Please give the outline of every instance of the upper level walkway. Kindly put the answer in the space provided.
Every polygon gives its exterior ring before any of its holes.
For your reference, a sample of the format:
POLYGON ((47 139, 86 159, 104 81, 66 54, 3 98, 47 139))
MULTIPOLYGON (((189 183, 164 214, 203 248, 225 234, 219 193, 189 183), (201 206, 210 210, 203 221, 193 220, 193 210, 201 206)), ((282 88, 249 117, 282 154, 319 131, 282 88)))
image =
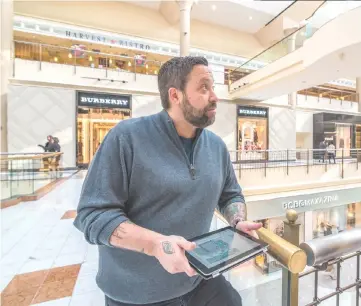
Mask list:
POLYGON ((361 32, 360 22, 361 10, 360 3, 355 1, 325 1, 324 5, 319 8, 304 24, 280 41, 248 61, 233 71, 233 76, 238 75, 238 80, 229 85, 232 99, 245 99, 259 101, 266 100, 321 84, 345 76, 353 78, 359 77, 360 63, 357 59, 361 51, 361 32), (245 67, 251 63, 263 63, 262 67, 256 70, 248 70, 248 74, 241 74, 245 67))

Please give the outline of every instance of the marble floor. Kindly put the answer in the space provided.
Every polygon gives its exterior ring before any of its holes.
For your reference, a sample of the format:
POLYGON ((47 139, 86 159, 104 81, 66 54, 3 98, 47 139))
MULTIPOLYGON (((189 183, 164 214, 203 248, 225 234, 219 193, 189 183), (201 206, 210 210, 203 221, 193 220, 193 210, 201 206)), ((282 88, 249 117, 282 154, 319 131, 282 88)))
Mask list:
MULTIPOLYGON (((20 306, 32 305, 55 306, 95 306, 104 305, 104 296, 96 284, 95 279, 98 267, 98 254, 97 247, 90 245, 84 240, 83 236, 72 224, 73 220, 76 215, 76 207, 85 174, 82 170, 38 201, 22 203, 1 210, 1 243, 0 276, 1 306, 15 305, 20 306)), ((267 275, 262 275, 251 262, 238 267, 227 273, 226 277, 241 294, 246 306, 281 306, 281 271, 267 275)), ((300 306, 312 301, 313 285, 312 276, 301 280, 300 306)), ((355 291, 343 293, 340 306, 356 306, 355 291)), ((321 278, 319 291, 321 295, 329 293, 335 286, 335 281, 321 278)), ((345 282, 355 267, 353 261, 343 268, 345 282)), ((219 220, 215 218, 212 223, 211 229, 219 228, 226 225, 219 220)), ((330 306, 336 305, 334 300, 320 304, 330 306)))

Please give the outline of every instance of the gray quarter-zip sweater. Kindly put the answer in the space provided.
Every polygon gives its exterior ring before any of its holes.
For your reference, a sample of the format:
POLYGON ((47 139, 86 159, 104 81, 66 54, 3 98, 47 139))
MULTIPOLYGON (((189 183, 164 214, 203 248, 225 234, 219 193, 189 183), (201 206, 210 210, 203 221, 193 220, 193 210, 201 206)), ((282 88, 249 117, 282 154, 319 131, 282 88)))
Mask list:
POLYGON ((74 222, 75 226, 83 232, 88 243, 99 245, 99 267, 96 282, 108 297, 124 303, 141 304, 163 301, 181 296, 189 292, 199 284, 200 276, 190 277, 183 273, 173 275, 164 270, 156 258, 128 250, 112 247, 109 242, 111 234, 119 224, 129 219, 138 225, 165 235, 179 235, 188 239, 208 232, 215 208, 222 210, 228 205, 236 201, 245 202, 235 175, 226 146, 220 138, 208 130, 201 130, 194 141, 192 154, 189 159, 174 126, 173 122, 165 110, 155 115, 122 121, 109 132, 94 157, 83 185, 78 208, 78 214, 74 222))

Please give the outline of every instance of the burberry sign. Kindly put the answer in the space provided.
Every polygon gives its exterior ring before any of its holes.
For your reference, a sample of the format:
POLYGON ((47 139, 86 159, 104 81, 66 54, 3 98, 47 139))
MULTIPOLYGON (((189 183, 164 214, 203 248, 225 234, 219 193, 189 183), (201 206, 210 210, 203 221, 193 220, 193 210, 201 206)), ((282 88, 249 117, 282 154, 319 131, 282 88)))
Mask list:
POLYGON ((258 117, 267 118, 268 116, 268 109, 266 108, 251 107, 245 106, 238 106, 237 111, 237 115, 243 117, 258 117))
POLYGON ((103 93, 81 92, 77 92, 77 98, 78 106, 96 107, 103 108, 130 108, 131 96, 129 95, 118 95, 103 93))

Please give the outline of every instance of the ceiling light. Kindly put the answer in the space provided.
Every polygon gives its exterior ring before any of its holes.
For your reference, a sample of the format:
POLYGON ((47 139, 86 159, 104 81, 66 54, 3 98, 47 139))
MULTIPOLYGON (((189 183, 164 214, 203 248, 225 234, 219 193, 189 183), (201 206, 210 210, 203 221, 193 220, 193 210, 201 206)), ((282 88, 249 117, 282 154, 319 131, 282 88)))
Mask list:
POLYGON ((158 74, 158 71, 156 70, 155 69, 154 74, 158 74))
POLYGON ((70 52, 68 55, 69 60, 70 59, 72 58, 72 54, 70 52))
POLYGON ((215 11, 217 7, 215 6, 217 5, 212 5, 211 8, 214 12, 215 11))
POLYGON ((56 57, 54 57, 54 61, 57 62, 58 62, 58 58, 56 57))
POLYGON ((93 60, 91 55, 90 57, 89 55, 89 61, 91 62, 93 60))
POLYGON ((129 68, 130 67, 132 66, 132 65, 130 61, 128 63, 129 68))
POLYGON ((252 20, 254 18, 251 16, 249 16, 249 20, 252 20))
POLYGON ((146 67, 147 70, 148 68, 148 64, 147 63, 145 67, 146 67))
POLYGON ((112 64, 112 59, 109 59, 109 64, 112 64))

